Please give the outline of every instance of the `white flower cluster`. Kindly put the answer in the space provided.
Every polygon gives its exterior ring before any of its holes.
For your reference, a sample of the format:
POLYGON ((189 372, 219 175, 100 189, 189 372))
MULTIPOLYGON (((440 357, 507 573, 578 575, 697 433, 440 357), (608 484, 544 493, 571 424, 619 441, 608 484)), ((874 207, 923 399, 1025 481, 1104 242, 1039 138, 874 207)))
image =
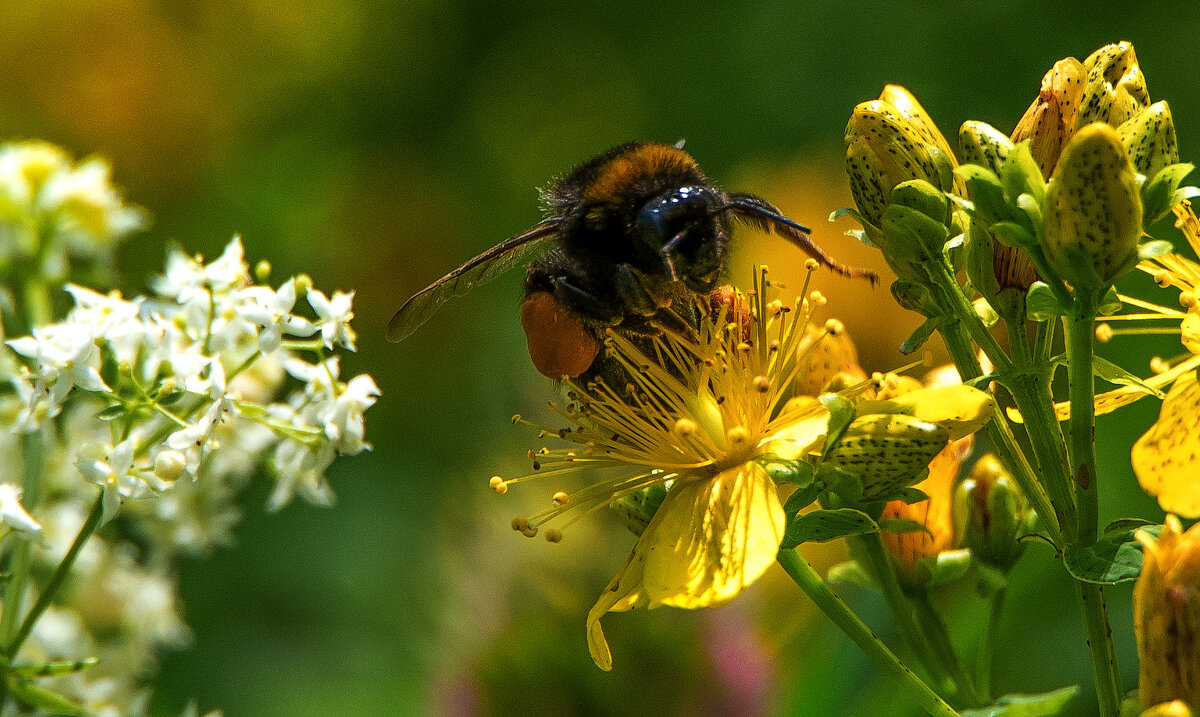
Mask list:
POLYGON ((64 282, 76 259, 103 267, 117 241, 146 223, 142 210, 124 205, 109 181, 109 167, 98 159, 72 165, 61 149, 37 142, 0 146, 0 297, 26 329, 4 325, 3 337, 27 333, 0 343, 0 562, 7 574, 0 586, 0 640, 20 643, 15 659, 0 666, 19 714, 76 713, 75 705, 102 717, 147 714, 148 696, 142 684, 159 648, 184 645, 191 639, 177 599, 175 568, 178 558, 231 542, 232 529, 242 517, 236 498, 261 467, 275 477, 268 508, 279 509, 296 495, 322 505, 334 499, 324 474, 336 456, 366 451, 364 414, 381 393, 369 374, 341 380, 339 351, 354 351, 352 293, 323 294, 302 274, 274 287, 253 279, 237 237, 211 263, 172 248, 150 295, 129 299, 64 282), (51 292, 68 291, 75 305, 61 321, 50 321, 51 292), (29 607, 46 594, 54 596, 47 606, 29 607))
POLYGON ((338 359, 326 353, 334 348, 354 349, 349 294, 335 293, 332 299, 292 277, 277 289, 252 283, 240 240, 234 239, 219 258, 208 264, 173 249, 165 273, 154 282, 156 296, 126 300, 116 293, 104 295, 79 286, 68 287, 77 305, 62 322, 35 328, 31 336, 8 340, 8 347, 27 360, 10 379, 23 404, 16 423, 17 431, 36 432, 59 413, 74 391, 84 391, 103 406, 99 413, 119 439, 80 444, 72 461, 83 475, 106 491, 106 519, 116 514, 121 499, 139 499, 169 491, 181 477, 199 480, 213 448, 233 444, 235 452, 257 456, 275 444, 274 469, 279 478, 270 506, 277 509, 297 493, 317 503, 328 504, 332 497, 323 474, 337 454, 355 454, 365 449, 363 415, 380 393, 373 379, 365 374, 340 382, 338 359), (284 403, 261 402, 275 393, 283 376, 278 370, 253 370, 258 363, 280 365, 303 384, 284 403), (315 316, 306 317, 293 314, 300 283, 315 316), (300 358, 301 350, 318 356, 314 364, 300 358))

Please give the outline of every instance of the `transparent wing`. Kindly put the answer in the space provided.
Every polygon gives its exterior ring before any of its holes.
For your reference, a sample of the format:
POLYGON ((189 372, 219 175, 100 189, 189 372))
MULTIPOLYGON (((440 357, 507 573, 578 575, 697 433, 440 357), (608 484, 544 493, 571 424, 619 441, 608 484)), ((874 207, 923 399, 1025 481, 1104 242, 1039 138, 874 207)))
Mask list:
POLYGON ((545 240, 557 236, 560 220, 555 218, 545 220, 525 231, 510 238, 475 257, 408 299, 392 317, 387 327, 387 338, 395 343, 410 335, 433 315, 441 305, 451 298, 467 294, 473 287, 488 283, 514 267, 525 262, 531 253, 544 246, 545 240))

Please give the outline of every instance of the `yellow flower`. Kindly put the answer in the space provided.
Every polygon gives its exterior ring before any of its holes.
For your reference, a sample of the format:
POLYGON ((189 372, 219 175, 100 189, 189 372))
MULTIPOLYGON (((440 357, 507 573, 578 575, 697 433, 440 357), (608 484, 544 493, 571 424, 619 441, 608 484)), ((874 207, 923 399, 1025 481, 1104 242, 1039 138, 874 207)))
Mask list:
POLYGON ((1144 565, 1134 588, 1134 616, 1140 665, 1139 678, 1139 697, 1143 704, 1154 705, 1180 699, 1191 705, 1200 704, 1200 530, 1194 526, 1183 533, 1179 518, 1168 514, 1157 541, 1146 531, 1139 531, 1136 536, 1144 549, 1144 565))
POLYGON ((587 640, 592 657, 603 670, 611 669, 611 655, 599 622, 608 611, 664 605, 693 608, 722 604, 759 577, 774 560, 784 533, 785 516, 777 487, 754 458, 764 453, 800 457, 823 440, 829 414, 817 401, 788 402, 789 392, 805 360, 805 346, 818 345, 805 333, 814 307, 824 302, 817 295, 792 307, 764 300, 765 279, 758 279, 748 312, 739 298, 731 310, 705 311, 695 336, 686 340, 669 333, 653 338, 651 350, 640 350, 625 337, 610 332, 608 342, 612 357, 626 367, 630 383, 620 391, 600 381, 587 386, 567 385, 571 404, 555 410, 573 426, 561 431, 544 431, 578 445, 570 448, 543 449, 533 454, 535 474, 507 481, 494 477, 491 487, 503 493, 511 483, 528 478, 604 469, 602 476, 573 493, 556 492, 553 507, 530 517, 514 519, 514 528, 531 537, 552 520, 573 512, 565 525, 544 532, 552 543, 562 539, 561 528, 596 509, 615 504, 646 489, 667 486, 666 495, 638 539, 631 556, 603 592, 587 618, 587 640))
POLYGON ((1156 705, 1142 712, 1139 717, 1193 717, 1193 711, 1186 703, 1180 700, 1173 700, 1173 701, 1156 705))

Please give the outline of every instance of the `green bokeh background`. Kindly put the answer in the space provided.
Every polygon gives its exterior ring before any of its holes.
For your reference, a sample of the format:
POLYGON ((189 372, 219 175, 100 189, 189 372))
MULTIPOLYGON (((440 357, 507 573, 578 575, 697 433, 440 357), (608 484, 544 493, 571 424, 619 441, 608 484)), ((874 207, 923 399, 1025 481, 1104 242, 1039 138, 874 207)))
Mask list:
MULTIPOLYGON (((925 2, 800 4, 535 2, 516 4, 455 2, 67 0, 55 3, 4 3, 0 29, 0 137, 54 140, 75 153, 108 156, 129 198, 154 212, 154 228, 124 248, 122 289, 135 294, 161 263, 168 239, 212 256, 238 232, 251 259, 270 258, 278 278, 305 270, 320 288, 354 290, 360 346, 343 373, 373 373, 384 395, 367 416, 372 452, 337 462, 330 474, 340 502, 330 511, 296 504, 276 515, 264 514, 265 483, 248 493, 237 545, 183 566, 179 579, 195 646, 164 657, 155 685, 162 714, 175 714, 190 699, 230 715, 532 714, 537 715, 695 714, 906 715, 916 709, 775 572, 722 610, 633 612, 606 620, 617 668, 602 674, 587 657, 583 626, 586 610, 627 554, 633 538, 603 516, 572 526, 562 546, 523 540, 507 528, 508 518, 541 505, 555 485, 532 485, 498 499, 484 488, 488 475, 519 471, 535 437, 508 422, 515 410, 537 415, 553 390, 529 365, 516 316, 520 277, 509 277, 445 308, 438 320, 398 347, 383 341, 385 321, 407 295, 472 255, 538 219, 535 186, 603 148, 629 139, 688 140, 690 150, 717 182, 760 193, 818 229, 818 238, 841 259, 868 261, 821 218, 847 201, 840 177, 842 130, 852 107, 893 81, 908 85, 949 135, 964 119, 983 119, 1009 132, 1053 62, 1123 38, 1134 41, 1153 98, 1171 101, 1184 158, 1194 160, 1200 125, 1196 15, 1178 3, 925 2)), ((1039 691, 1091 680, 1069 583, 1047 548, 1033 546, 1016 572, 994 682, 999 690, 1039 691)), ((1104 519, 1130 513, 1162 518, 1134 485, 1127 450, 1158 410, 1147 402, 1100 424, 1104 519)), ((869 370, 900 364, 895 348, 911 320, 886 314, 886 290, 830 285, 832 314, 845 315, 869 370)), ((1109 592, 1125 685, 1135 686, 1135 659, 1127 584, 1109 592)), ((843 594, 885 640, 895 643, 878 596, 849 589, 843 594)), ((734 270, 756 261, 798 261, 771 239, 746 238, 734 270)), ((953 619, 960 640, 970 645, 982 609, 968 599, 953 619)), ((1142 371, 1150 354, 1179 348, 1166 339, 1142 344, 1124 359, 1142 371)), ((1089 695, 1075 701, 1078 715, 1095 712, 1089 695)), ((837 551, 813 551, 814 562, 828 565, 837 551)))

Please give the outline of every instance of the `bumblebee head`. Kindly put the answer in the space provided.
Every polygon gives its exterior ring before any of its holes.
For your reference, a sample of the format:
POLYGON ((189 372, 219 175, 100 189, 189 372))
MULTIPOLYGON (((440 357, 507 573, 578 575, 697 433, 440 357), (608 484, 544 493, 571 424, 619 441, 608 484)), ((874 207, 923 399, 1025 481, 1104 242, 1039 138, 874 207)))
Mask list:
POLYGON ((680 281, 691 290, 700 293, 711 291, 719 280, 727 245, 729 224, 723 210, 728 200, 722 191, 710 186, 681 186, 658 195, 644 204, 637 214, 632 232, 650 263, 659 262, 666 278, 680 281))

